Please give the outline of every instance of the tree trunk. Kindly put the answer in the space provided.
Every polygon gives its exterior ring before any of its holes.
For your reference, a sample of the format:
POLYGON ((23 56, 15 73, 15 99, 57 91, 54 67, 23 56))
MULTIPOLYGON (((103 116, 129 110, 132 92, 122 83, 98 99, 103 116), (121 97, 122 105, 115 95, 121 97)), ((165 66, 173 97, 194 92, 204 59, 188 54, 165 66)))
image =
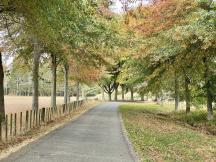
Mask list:
POLYGON ((20 94, 20 89, 19 82, 19 78, 17 76, 16 83, 16 96, 19 96, 20 94))
POLYGON ((56 107, 56 72, 57 68, 56 57, 55 55, 51 54, 51 74, 52 72, 51 81, 51 107, 54 107, 52 108, 56 107))
POLYGON ((71 101, 71 87, 72 86, 68 85, 68 103, 72 102, 71 101))
POLYGON ((112 93, 109 92, 108 94, 109 98, 109 101, 112 101, 112 95, 111 97, 112 93))
POLYGON ((209 120, 213 120, 214 119, 213 110, 213 103, 212 105, 213 101, 213 96, 211 92, 211 87, 209 83, 208 82, 210 81, 208 81, 206 87, 207 102, 207 108, 208 114, 207 119, 209 120))
POLYGON ((79 90, 80 92, 80 86, 79 88, 80 84, 81 83, 77 82, 77 91, 76 100, 79 101, 79 97, 80 95, 79 90))
POLYGON ((2 122, 5 118, 5 111, 4 96, 4 73, 2 61, 2 54, 0 50, 0 118, 2 122))
POLYGON ((102 101, 105 101, 105 97, 103 88, 101 88, 102 97, 102 101))
POLYGON ((155 96, 155 101, 158 105, 159 103, 159 96, 158 91, 155 96))
POLYGON ((179 83, 178 78, 175 73, 175 111, 178 111, 179 109, 179 83))
POLYGON ((161 91, 160 96, 160 103, 162 107, 164 103, 164 96, 163 91, 161 91))
POLYGON ((185 75, 185 94, 186 108, 186 114, 190 113, 191 101, 191 96, 189 87, 190 81, 189 77, 185 74, 187 73, 183 74, 185 75))
POLYGON ((130 88, 131 94, 131 101, 134 101, 134 94, 133 87, 130 88))
POLYGON ((82 95, 82 99, 86 99, 85 90, 83 86, 81 89, 82 95))
POLYGON ((27 95, 30 96, 30 88, 28 88, 28 90, 27 95))
POLYGON ((70 103, 71 102, 70 93, 69 91, 68 96, 68 103, 70 103))
POLYGON ((118 99, 118 87, 115 87, 115 101, 119 100, 118 99))
POLYGON ((141 96, 141 101, 144 101, 144 94, 140 94, 141 96))
POLYGON ((206 57, 204 57, 203 60, 205 67, 204 77, 205 79, 206 95, 207 99, 207 111, 208 113, 207 118, 208 120, 212 120, 214 119, 213 110, 213 95, 211 89, 212 85, 211 83, 211 79, 210 75, 211 76, 208 64, 208 61, 206 57))
POLYGON ((121 85, 122 91, 122 99, 124 102, 125 97, 124 94, 125 96, 124 92, 125 88, 124 90, 124 85, 121 85))
POLYGON ((68 103, 68 73, 69 67, 67 63, 65 63, 64 66, 64 104, 67 105, 68 103))
POLYGON ((33 70, 32 85, 32 96, 33 94, 32 109, 34 110, 38 110, 39 106, 39 96, 38 98, 39 92, 39 70, 40 54, 40 48, 38 43, 36 39, 33 40, 34 45, 33 58, 33 68, 32 72, 33 70))

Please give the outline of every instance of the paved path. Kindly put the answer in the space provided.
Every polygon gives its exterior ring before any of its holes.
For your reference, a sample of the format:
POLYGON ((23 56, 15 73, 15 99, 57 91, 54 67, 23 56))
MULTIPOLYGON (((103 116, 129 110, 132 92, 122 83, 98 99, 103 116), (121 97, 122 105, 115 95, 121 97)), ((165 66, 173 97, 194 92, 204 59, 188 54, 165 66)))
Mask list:
POLYGON ((61 128, 54 131, 48 135, 31 144, 30 144, 23 148, 19 151, 13 154, 6 159, 5 159, 0 162, 130 162, 134 161, 129 150, 127 143, 123 135, 117 108, 119 104, 115 103, 105 103, 107 104, 102 104, 96 107, 77 119, 77 120, 69 123, 65 126, 61 128))

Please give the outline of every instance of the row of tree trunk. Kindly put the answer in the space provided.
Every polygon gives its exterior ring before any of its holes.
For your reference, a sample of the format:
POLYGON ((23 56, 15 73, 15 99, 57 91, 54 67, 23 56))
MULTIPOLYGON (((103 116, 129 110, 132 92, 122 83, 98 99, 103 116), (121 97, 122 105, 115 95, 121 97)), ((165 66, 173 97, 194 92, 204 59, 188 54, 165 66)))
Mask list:
MULTIPOLYGON (((204 65, 205 69, 204 70, 205 88, 207 104, 207 114, 208 112, 207 118, 208 120, 212 120, 214 119, 213 108, 213 99, 214 95, 212 91, 211 92, 211 87, 213 87, 211 81, 211 71, 209 70, 209 66, 207 57, 204 57, 203 60, 204 65)), ((186 108, 186 114, 189 114, 191 111, 191 91, 189 87, 190 87, 190 78, 186 72, 184 70, 184 84, 186 108)), ((179 80, 177 75, 175 73, 175 110, 178 111, 179 107, 179 80)))
MULTIPOLYGON (((33 110, 37 110, 39 107, 39 68, 41 52, 40 46, 37 41, 38 40, 33 40, 34 44, 33 56, 32 79, 32 108, 33 110)), ((52 75, 51 82, 51 105, 52 107, 56 107, 56 86, 57 78, 56 74, 57 68, 57 59, 55 55, 51 55, 51 69, 52 75)), ((2 53, 0 50, 0 110, 1 118, 3 121, 5 117, 5 113, 4 94, 4 73, 2 61, 2 53)), ((70 98, 68 94, 68 92, 69 66, 67 62, 64 65, 64 104, 68 105, 67 104, 69 101, 70 103, 70 98)), ((77 87, 77 100, 79 100, 79 96, 80 86, 78 82, 77 87)))
MULTIPOLYGON (((118 88, 114 88, 114 101, 118 101, 118 88)), ((130 100, 133 101, 134 101, 134 91, 133 87, 130 87, 130 92, 131 96, 130 100)), ((125 98, 125 88, 126 87, 122 86, 122 93, 121 93, 122 95, 122 99, 124 102, 125 98)), ((108 93, 108 97, 109 101, 112 101, 112 92, 106 92, 108 93)), ((102 99, 105 100, 104 94, 104 90, 102 88, 102 99)))

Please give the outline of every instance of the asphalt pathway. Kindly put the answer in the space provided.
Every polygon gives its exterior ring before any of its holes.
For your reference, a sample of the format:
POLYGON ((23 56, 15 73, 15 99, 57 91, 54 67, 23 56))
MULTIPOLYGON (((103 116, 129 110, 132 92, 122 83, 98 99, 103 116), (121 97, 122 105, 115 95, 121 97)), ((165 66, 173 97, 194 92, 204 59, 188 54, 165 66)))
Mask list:
POLYGON ((133 157, 126 141, 122 132, 120 120, 117 108, 119 103, 104 103, 106 104, 101 104, 92 109, 88 112, 83 115, 76 120, 71 122, 36 141, 28 145, 17 152, 12 154, 7 158, 2 160, 1 162, 130 162, 134 161, 133 157))

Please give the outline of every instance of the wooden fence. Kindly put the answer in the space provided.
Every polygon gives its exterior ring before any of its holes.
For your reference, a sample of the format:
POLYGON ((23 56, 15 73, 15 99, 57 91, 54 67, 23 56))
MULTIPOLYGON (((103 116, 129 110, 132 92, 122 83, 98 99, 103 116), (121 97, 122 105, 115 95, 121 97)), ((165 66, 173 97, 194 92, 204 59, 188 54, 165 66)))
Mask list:
POLYGON ((81 101, 75 101, 66 105, 58 105, 57 107, 53 108, 44 108, 37 110, 28 110, 24 112, 9 114, 6 115, 5 121, 1 123, 0 128, 0 133, 1 137, 0 140, 3 142, 9 141, 15 137, 21 135, 23 135, 27 133, 31 130, 35 128, 42 126, 40 125, 45 125, 50 122, 60 117, 67 115, 71 113, 81 106, 83 104, 83 100, 79 100, 81 101))

